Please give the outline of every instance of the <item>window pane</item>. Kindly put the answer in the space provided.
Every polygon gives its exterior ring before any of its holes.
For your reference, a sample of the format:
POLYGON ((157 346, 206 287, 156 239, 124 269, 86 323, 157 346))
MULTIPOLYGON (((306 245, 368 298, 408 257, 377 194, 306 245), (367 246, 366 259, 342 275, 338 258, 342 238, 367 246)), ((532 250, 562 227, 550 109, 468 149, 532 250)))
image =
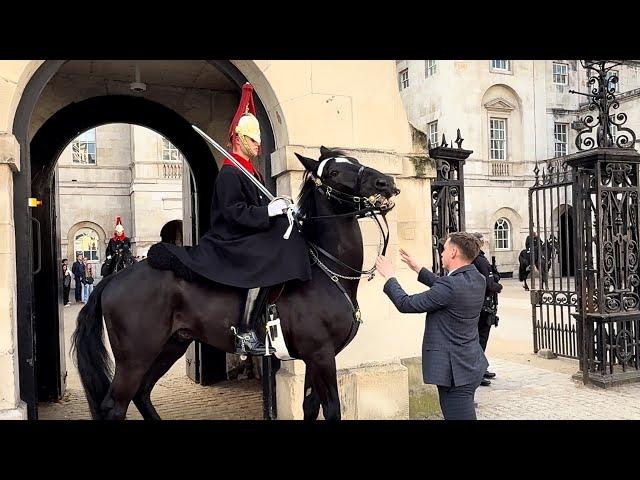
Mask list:
POLYGON ((162 138, 162 161, 180 161, 182 158, 179 150, 170 142, 166 138, 162 138))
POLYGON ((492 60, 492 68, 500 70, 508 70, 508 62, 510 61, 504 60, 492 60))
POLYGON ((434 145, 437 145, 438 139, 437 125, 437 121, 436 121, 429 124, 429 142, 434 145))
POLYGON ((498 160, 506 160, 506 119, 490 119, 490 151, 491 159, 498 160))
POLYGON ((503 218, 499 218, 494 227, 495 249, 510 249, 510 226, 507 220, 503 218))
POLYGON ((95 142, 95 135, 96 131, 95 129, 91 129, 79 135, 76 140, 80 141, 91 142, 95 142))

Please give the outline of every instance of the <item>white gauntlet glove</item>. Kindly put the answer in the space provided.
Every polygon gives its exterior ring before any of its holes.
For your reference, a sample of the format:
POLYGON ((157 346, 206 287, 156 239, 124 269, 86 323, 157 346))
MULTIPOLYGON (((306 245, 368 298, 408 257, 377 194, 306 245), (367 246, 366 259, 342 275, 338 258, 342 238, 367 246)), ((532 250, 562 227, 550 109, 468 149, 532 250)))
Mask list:
POLYGON ((268 208, 268 213, 269 217, 272 217, 280 215, 286 214, 286 210, 289 208, 293 201, 285 197, 277 197, 269 203, 268 208))

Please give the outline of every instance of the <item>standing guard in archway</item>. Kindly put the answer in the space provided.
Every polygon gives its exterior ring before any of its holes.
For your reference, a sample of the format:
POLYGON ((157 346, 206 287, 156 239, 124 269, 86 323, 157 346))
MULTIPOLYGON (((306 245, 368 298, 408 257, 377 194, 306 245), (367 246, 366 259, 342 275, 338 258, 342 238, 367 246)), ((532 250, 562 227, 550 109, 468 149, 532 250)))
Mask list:
POLYGON ((124 228, 121 221, 121 217, 116 217, 116 224, 113 237, 109 241, 106 251, 106 260, 103 265, 100 273, 104 277, 121 270, 135 263, 131 253, 131 248, 130 239, 126 236, 124 228))

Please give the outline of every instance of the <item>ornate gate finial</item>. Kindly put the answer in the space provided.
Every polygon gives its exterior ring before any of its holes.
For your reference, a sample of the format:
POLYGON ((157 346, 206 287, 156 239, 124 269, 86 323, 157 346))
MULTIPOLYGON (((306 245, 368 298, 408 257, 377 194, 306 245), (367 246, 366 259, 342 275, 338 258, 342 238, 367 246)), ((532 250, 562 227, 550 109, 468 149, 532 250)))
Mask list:
POLYGON ((597 147, 603 147, 634 148, 636 136, 634 132, 629 128, 621 126, 627 121, 627 115, 621 112, 610 114, 610 109, 619 109, 619 103, 614 94, 618 78, 617 74, 610 75, 611 69, 623 63, 618 61, 598 60, 582 60, 581 66, 586 69, 589 76, 587 84, 592 87, 590 93, 585 93, 569 90, 569 92, 589 97, 590 101, 588 109, 592 111, 598 110, 597 118, 592 114, 585 115, 581 121, 587 126, 578 133, 575 144, 578 150, 586 150, 597 147), (586 134, 591 133, 596 126, 596 140, 590 137, 582 138, 586 134), (617 129, 615 141, 612 134, 612 125, 617 129))

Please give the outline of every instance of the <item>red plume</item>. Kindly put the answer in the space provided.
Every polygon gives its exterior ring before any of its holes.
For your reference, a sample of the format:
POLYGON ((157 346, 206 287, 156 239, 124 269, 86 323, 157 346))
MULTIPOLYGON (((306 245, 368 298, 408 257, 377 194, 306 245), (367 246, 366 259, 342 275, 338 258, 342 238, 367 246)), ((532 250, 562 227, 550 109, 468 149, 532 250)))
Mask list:
POLYGON ((229 130, 229 139, 232 139, 236 134, 235 129, 240 119, 247 111, 255 116, 256 112, 253 97, 253 86, 248 82, 243 85, 242 89, 242 93, 239 105, 231 123, 229 130))

